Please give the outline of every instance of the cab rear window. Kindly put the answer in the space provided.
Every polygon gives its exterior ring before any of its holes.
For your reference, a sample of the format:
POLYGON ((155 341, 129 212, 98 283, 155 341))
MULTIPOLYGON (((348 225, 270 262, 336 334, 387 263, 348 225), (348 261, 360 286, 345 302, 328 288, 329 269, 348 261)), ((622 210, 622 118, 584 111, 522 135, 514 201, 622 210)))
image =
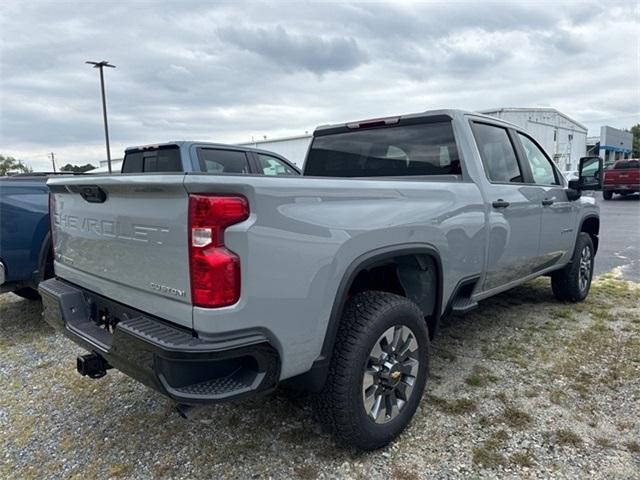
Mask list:
POLYGON ((182 172, 183 170, 179 148, 176 146, 170 146, 151 149, 135 150, 126 152, 123 163, 122 169, 122 173, 159 173, 182 172))
POLYGON ((431 123, 374 128, 324 135, 315 137, 309 151, 304 174, 312 176, 339 177, 352 177, 457 175, 461 173, 460 161, 450 121, 431 123))
POLYGON ((613 168, 616 170, 627 169, 635 169, 640 168, 640 161, 636 160, 631 160, 627 161, 622 161, 616 162, 613 168))

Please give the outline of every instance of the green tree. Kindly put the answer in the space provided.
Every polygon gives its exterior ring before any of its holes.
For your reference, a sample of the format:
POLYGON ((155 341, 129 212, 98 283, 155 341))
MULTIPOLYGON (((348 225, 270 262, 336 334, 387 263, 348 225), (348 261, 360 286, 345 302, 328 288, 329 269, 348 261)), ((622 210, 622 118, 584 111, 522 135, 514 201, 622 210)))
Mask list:
POLYGON ((94 166, 90 164, 86 164, 82 166, 73 165, 69 163, 60 168, 61 171, 74 172, 81 173, 89 171, 95 169, 95 167, 94 166))
POLYGON ((637 124, 631 127, 630 132, 633 134, 632 153, 633 158, 640 158, 640 124, 637 124))
POLYGON ((33 171, 31 167, 11 156, 7 156, 0 154, 0 176, 5 176, 9 173, 19 172, 24 173, 29 173, 33 171))

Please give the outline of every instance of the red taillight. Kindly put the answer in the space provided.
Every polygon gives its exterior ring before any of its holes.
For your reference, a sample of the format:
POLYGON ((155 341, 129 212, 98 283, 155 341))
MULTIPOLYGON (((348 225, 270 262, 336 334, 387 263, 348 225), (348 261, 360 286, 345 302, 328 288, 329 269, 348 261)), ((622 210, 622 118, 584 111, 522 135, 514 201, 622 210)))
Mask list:
POLYGON ((226 227, 243 221, 249 217, 249 208, 247 200, 243 197, 239 196, 189 195, 189 239, 192 303, 196 306, 209 308, 227 306, 236 303, 240 296, 240 258, 224 246, 224 231, 226 227))

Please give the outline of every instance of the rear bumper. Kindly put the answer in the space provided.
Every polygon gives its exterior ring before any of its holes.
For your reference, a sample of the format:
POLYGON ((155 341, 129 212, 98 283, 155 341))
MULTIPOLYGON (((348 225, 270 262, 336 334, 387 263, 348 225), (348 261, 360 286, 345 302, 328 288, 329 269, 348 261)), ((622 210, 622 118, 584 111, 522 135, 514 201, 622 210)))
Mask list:
POLYGON ((627 184, 629 185, 619 184, 621 185, 603 185, 602 189, 603 191, 624 192, 640 192, 640 185, 627 184))
POLYGON ((277 385, 280 371, 280 360, 277 352, 261 332, 235 332, 216 339, 200 339, 191 331, 168 323, 56 278, 40 283, 39 288, 43 303, 45 320, 80 346, 101 356, 113 367, 181 403, 193 404, 218 402, 270 391, 277 385), (98 325, 97 320, 105 316, 118 320, 114 328, 110 331, 98 325))

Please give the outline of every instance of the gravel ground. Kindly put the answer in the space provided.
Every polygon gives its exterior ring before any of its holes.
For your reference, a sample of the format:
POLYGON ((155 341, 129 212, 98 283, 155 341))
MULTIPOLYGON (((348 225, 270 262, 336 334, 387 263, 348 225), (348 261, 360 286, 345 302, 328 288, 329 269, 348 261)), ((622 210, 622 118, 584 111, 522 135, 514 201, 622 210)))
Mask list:
POLYGON ((115 371, 98 381, 79 377, 73 367, 79 348, 44 324, 40 316, 40 303, 24 301, 9 293, 0 297, 0 478, 303 478, 362 478, 411 480, 421 478, 640 478, 640 285, 618 280, 611 274, 595 280, 589 300, 576 306, 554 302, 547 279, 540 279, 484 302, 473 314, 447 319, 434 343, 430 380, 422 404, 408 430, 390 446, 373 454, 340 449, 313 422, 307 400, 278 394, 254 400, 195 409, 182 419, 172 402, 115 371))

